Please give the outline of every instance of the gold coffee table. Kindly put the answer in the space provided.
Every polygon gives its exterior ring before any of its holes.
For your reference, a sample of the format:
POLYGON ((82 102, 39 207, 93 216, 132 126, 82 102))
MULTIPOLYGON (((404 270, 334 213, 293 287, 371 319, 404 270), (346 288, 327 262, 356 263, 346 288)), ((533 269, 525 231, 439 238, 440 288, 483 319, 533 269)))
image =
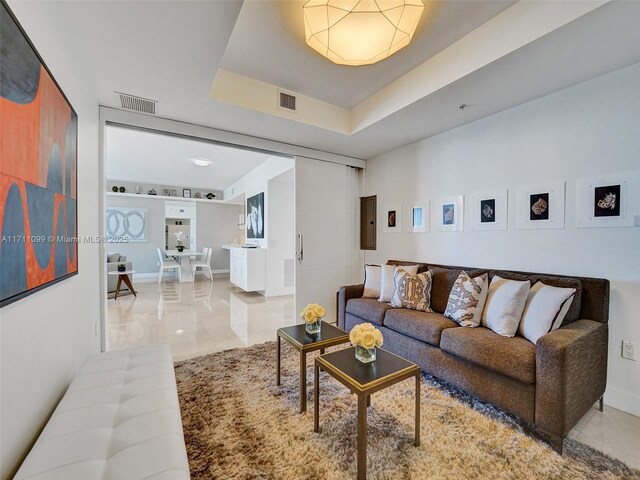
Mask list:
POLYGON ((392 353, 382 349, 377 349, 377 358, 373 363, 364 364, 355 358, 355 346, 316 357, 315 361, 314 432, 319 433, 319 372, 321 368, 356 394, 358 398, 357 455, 357 480, 366 480, 367 414, 367 408, 370 404, 370 396, 374 393, 411 377, 415 377, 415 437, 414 444, 417 448, 420 444, 420 370, 418 366, 392 353))
POLYGON ((306 412, 306 354, 311 351, 320 350, 320 354, 324 353, 325 348, 349 342, 349 334, 345 331, 328 323, 321 321, 321 331, 317 334, 312 335, 306 332, 304 324, 281 328, 277 330, 277 360, 276 364, 277 376, 277 385, 280 386, 281 382, 280 372, 281 356, 281 339, 283 339, 299 352, 300 356, 300 413, 306 412))

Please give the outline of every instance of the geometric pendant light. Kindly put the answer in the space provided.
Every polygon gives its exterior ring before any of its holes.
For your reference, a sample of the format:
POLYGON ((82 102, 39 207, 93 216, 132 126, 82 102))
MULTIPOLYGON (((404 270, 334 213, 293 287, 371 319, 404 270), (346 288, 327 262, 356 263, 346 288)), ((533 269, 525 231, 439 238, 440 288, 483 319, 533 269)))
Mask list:
POLYGON ((421 0, 309 0, 303 7, 306 43, 312 48, 336 64, 355 66, 373 64, 388 57, 409 44, 425 6, 421 0))

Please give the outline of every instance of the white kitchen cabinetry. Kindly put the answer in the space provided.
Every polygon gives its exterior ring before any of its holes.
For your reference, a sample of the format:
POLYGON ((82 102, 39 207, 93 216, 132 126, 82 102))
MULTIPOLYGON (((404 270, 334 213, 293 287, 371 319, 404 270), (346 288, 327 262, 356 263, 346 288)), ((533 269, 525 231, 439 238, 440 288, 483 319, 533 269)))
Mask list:
POLYGON ((266 249, 261 248, 249 249, 233 247, 229 248, 230 254, 230 279, 231 283, 246 291, 262 291, 266 290, 266 249))

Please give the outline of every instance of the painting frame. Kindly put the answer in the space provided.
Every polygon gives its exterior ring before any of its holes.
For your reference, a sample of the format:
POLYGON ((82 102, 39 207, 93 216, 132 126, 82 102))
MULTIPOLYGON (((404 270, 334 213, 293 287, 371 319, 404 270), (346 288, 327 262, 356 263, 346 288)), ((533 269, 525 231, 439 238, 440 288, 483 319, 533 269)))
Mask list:
POLYGON ((0 227, 3 239, 22 239, 18 241, 4 242, 0 247, 0 270, 8 273, 0 274, 0 308, 8 305, 74 276, 79 272, 78 249, 78 115, 33 43, 7 4, 3 0, 0 4, 2 11, 2 45, 7 45, 0 57, 0 70, 5 87, 1 96, 4 130, 1 141, 3 162, 0 168, 0 227))
POLYGON ((640 176, 632 174, 616 174, 610 175, 584 177, 578 178, 576 184, 576 227, 581 228, 606 228, 629 227, 635 226, 634 216, 629 213, 632 209, 629 203, 630 199, 629 193, 633 190, 640 190, 640 176), (597 193, 599 189, 611 190, 617 195, 615 207, 610 215, 596 215, 598 199, 597 193), (607 188, 612 186, 618 189, 607 188))
POLYGON ((433 230, 443 232, 459 232, 464 230, 464 195, 440 197, 431 203, 431 219, 433 230))
POLYGON ((536 185, 519 187, 517 195, 517 229, 521 230, 536 229, 561 229, 565 228, 565 195, 566 181, 557 181, 536 185), (539 214, 540 219, 533 219, 536 211, 540 213, 543 207, 545 211, 539 214))
POLYGON ((246 203, 246 222, 245 220, 246 236, 247 239, 264 239, 266 227, 265 222, 264 192, 259 193, 247 198, 246 203))
POLYGON ((382 211, 383 217, 381 223, 383 226, 383 233, 402 233, 402 204, 389 204, 384 207, 382 211))
POLYGON ((411 204, 407 209, 407 231, 410 233, 425 233, 430 231, 430 205, 429 201, 418 201, 411 204))
POLYGON ((483 231, 508 230, 508 189, 496 189, 475 193, 471 195, 468 220, 472 230, 483 231))

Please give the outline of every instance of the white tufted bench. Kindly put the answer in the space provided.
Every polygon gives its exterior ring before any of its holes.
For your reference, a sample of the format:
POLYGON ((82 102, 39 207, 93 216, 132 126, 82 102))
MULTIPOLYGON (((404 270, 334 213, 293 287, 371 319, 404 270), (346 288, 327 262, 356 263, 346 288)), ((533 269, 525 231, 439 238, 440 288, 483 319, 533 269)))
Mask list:
POLYGON ((16 476, 16 480, 186 480, 190 478, 171 352, 167 345, 158 345, 116 351, 90 356, 74 379, 16 476))

